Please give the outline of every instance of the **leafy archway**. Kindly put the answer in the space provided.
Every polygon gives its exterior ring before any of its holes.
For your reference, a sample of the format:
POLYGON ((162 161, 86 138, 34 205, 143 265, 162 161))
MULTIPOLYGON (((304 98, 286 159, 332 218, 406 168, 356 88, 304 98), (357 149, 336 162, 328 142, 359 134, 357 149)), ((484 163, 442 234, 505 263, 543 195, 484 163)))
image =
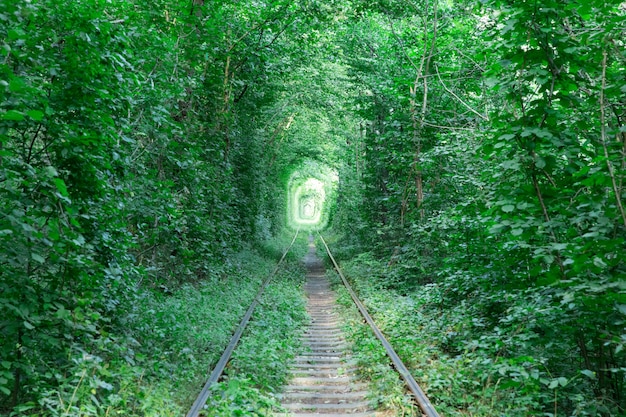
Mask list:
POLYGON ((287 224, 292 228, 298 228, 312 230, 319 230, 326 227, 331 215, 331 209, 334 204, 338 179, 337 172, 328 166, 313 160, 306 160, 291 173, 287 186, 287 224))

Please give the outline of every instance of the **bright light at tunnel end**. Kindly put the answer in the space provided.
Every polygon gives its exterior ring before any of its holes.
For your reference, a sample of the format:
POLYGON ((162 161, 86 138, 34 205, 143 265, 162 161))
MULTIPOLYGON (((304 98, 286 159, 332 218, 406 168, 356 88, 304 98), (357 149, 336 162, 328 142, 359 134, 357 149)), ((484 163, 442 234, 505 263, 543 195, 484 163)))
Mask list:
POLYGON ((309 178, 303 184, 296 188, 294 203, 292 206, 292 220, 299 225, 315 225, 319 224, 326 197, 323 182, 315 178, 309 178))
POLYGON ((291 227, 304 229, 319 230, 325 228, 329 218, 329 212, 338 180, 336 172, 327 167, 309 163, 301 170, 295 171, 291 176, 289 181, 288 192, 289 199, 288 206, 288 223, 291 227))

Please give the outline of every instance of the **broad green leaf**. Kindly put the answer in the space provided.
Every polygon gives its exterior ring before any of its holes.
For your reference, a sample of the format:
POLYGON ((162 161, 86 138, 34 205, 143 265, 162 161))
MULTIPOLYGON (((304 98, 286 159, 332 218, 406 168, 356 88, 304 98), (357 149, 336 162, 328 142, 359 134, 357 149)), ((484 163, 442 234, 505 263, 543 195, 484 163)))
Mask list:
POLYGON ((31 256, 31 258, 37 262, 42 264, 45 263, 45 258, 40 255, 36 253, 32 253, 31 256))
POLYGON ((11 92, 18 93, 23 91, 26 89, 26 85, 24 81, 20 78, 18 77, 13 77, 9 82, 9 89, 11 92))
POLYGON ((543 158, 539 157, 538 156, 535 160, 535 165, 538 169, 542 169, 546 167, 546 162, 543 158))
POLYGON ((55 314, 58 319, 65 319, 70 317, 70 314, 68 310, 66 310, 64 306, 60 306, 55 314))
POLYGON ((27 110, 27 115, 32 119, 36 121, 40 121, 43 119, 44 115, 45 114, 41 111, 37 110, 29 110, 28 112, 27 110))
POLYGON ((506 205, 502 206, 502 211, 503 211, 507 213, 513 212, 516 206, 509 204, 506 205))
POLYGON ((65 197, 68 197, 69 195, 65 182, 60 178, 53 178, 52 180, 60 194, 65 197))
POLYGON ((585 369, 580 371, 581 373, 582 374, 586 376, 591 379, 595 379, 596 375, 595 372, 591 371, 592 370, 585 369))
POLYGON ((594 265, 599 268, 606 268, 607 266, 607 264, 599 257, 594 257, 593 260, 594 265))
POLYGON ((592 17, 592 6, 591 2, 590 2, 583 1, 579 3, 580 5, 578 9, 578 13, 582 19, 587 21, 591 19, 592 17))
POLYGON ((567 249, 568 245, 564 243, 554 243, 550 245, 554 250, 561 251, 567 249))
POLYGON ((54 177, 58 176, 58 171, 52 166, 48 165, 45 169, 49 177, 54 177))
POLYGON ((34 326, 30 323, 28 321, 24 321, 23 323, 25 328, 29 330, 31 330, 35 329, 35 326, 34 326))
POLYGON ((1 118, 4 120, 15 121, 20 121, 24 119, 24 114, 18 111, 14 110, 10 110, 3 114, 1 118))
POLYGON ((14 41, 23 37, 24 36, 24 32, 22 30, 14 29, 10 29, 7 33, 8 36, 7 37, 9 41, 14 41))
POLYGON ((519 170, 521 166, 520 165, 519 161, 515 160, 509 160, 502 162, 501 166, 506 169, 517 170, 519 170))

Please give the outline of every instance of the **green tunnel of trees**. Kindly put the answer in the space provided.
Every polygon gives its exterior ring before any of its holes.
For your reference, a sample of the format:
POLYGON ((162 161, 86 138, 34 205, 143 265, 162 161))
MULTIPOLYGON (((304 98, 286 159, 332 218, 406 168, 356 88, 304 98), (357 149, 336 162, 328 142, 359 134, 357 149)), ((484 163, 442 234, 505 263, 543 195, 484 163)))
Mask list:
POLYGON ((327 229, 339 236, 341 258, 370 265, 381 288, 409 297, 419 291, 431 298, 414 312, 437 311, 440 318, 431 346, 443 358, 465 358, 467 374, 458 374, 455 387, 423 381, 434 403, 449 415, 617 416, 626 414, 626 183, 626 3, 616 0, 282 0, 254 1, 17 0, 0 2, 0 413, 10 415, 69 415, 78 379, 91 378, 81 415, 150 414, 149 394, 131 401, 121 393, 168 373, 150 361, 150 331, 140 326, 145 299, 217 279, 233 269, 232 260, 243 248, 272 238, 291 226, 288 218, 289 182, 295 172, 307 176, 317 165, 338 175, 334 199, 326 207, 327 229), (474 412, 460 392, 491 403, 493 414, 474 412), (99 371, 79 373, 90 360, 99 371))

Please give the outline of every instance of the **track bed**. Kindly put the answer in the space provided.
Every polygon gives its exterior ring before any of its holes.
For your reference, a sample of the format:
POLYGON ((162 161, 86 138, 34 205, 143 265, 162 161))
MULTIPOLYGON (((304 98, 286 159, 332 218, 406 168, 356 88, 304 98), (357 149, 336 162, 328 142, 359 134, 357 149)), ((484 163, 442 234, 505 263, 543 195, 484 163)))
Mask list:
POLYGON ((341 416, 366 417, 375 416, 366 399, 366 386, 355 379, 354 369, 340 326, 340 318, 333 312, 336 301, 336 295, 330 288, 330 284, 325 276, 323 265, 316 255, 314 243, 309 243, 309 252, 305 260, 307 268, 307 282, 305 288, 307 299, 307 311, 311 318, 311 322, 303 337, 302 343, 308 350, 297 357, 291 371, 293 375, 291 382, 285 389, 281 404, 290 412, 279 416, 310 417, 328 417, 341 416))

